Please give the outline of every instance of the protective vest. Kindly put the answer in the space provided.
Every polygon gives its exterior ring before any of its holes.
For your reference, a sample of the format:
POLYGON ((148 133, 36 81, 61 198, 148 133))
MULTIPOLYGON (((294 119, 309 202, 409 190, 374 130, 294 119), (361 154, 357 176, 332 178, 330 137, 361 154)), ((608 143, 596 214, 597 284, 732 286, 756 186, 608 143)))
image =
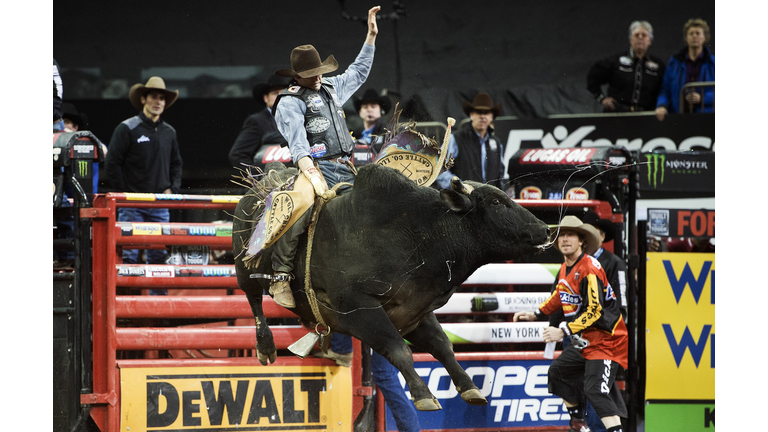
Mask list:
POLYGON ((501 188, 501 179, 503 172, 500 160, 502 151, 501 142, 494 133, 492 127, 488 127, 489 140, 488 144, 482 143, 486 148, 486 161, 481 160, 480 140, 472 127, 471 123, 466 123, 455 135, 456 142, 459 148, 459 155, 454 161, 454 166, 450 171, 463 180, 471 180, 483 183, 487 181, 482 176, 482 165, 485 164, 486 168, 486 176, 488 184, 501 188))
POLYGON ((294 85, 281 92, 275 102, 273 109, 275 109, 281 97, 288 96, 300 98, 306 104, 305 121, 305 128, 310 148, 310 153, 313 158, 321 160, 330 159, 352 155, 354 144, 352 138, 347 128, 343 107, 334 88, 327 79, 323 79, 321 90, 317 91, 303 86, 294 85))

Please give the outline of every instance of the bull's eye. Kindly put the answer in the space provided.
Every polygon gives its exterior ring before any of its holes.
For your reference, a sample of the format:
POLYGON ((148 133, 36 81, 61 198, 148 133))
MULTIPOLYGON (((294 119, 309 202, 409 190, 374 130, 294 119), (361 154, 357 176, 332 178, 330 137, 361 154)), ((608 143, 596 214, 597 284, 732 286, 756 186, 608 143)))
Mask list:
POLYGON ((501 203, 499 199, 494 199, 496 198, 492 199, 491 204, 495 206, 496 205, 500 205, 501 203))

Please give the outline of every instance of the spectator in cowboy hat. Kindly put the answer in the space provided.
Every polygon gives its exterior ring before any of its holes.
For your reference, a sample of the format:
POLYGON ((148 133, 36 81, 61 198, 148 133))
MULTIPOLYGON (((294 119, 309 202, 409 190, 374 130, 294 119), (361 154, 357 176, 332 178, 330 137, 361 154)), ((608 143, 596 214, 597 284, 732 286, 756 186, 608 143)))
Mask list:
POLYGON ((66 102, 62 104, 63 113, 62 117, 65 125, 65 131, 70 132, 81 130, 86 130, 88 126, 88 116, 84 113, 80 113, 73 104, 66 102))
MULTIPOLYGON (((277 96, 280 92, 288 87, 291 79, 273 75, 268 78, 267 82, 258 84, 252 89, 253 97, 260 109, 258 112, 247 117, 237 138, 229 152, 229 161, 232 166, 241 168, 243 164, 254 165, 254 157, 265 142, 266 134, 273 132, 269 136, 279 137, 279 134, 272 109, 277 96)), ((265 144, 276 144, 277 142, 269 142, 265 144)))
MULTIPOLYGON (((116 127, 111 138, 106 159, 106 173, 113 190, 123 192, 161 194, 181 193, 182 160, 176 130, 160 117, 177 99, 180 92, 167 90, 165 83, 161 77, 153 76, 144 84, 139 83, 132 86, 129 92, 129 101, 140 113, 122 122, 116 127)), ((135 222, 169 222, 170 218, 168 208, 117 208, 118 221, 135 222)), ((166 251, 153 249, 145 252, 147 264, 164 264, 166 251)), ((123 263, 137 263, 139 253, 137 249, 123 249, 123 263)), ((164 295, 167 290, 150 290, 150 294, 164 295)))
POLYGON ((622 432, 621 417, 627 418, 626 406, 615 381, 620 367, 627 367, 628 333, 619 309, 619 304, 602 267, 592 255, 600 247, 601 239, 597 229, 572 215, 567 215, 555 228, 550 228, 554 247, 563 254, 564 261, 556 277, 552 295, 539 306, 536 311, 515 312, 513 321, 532 321, 549 316, 550 322, 543 332, 544 342, 549 343, 564 339, 563 349, 559 357, 552 362, 548 374, 548 391, 562 398, 571 418, 570 425, 572 431, 588 431, 585 415, 584 397, 591 404, 608 432, 622 432), (575 336, 574 343, 566 344, 565 337, 575 336))
POLYGON ((362 141, 370 145, 374 141, 373 136, 380 136, 375 141, 373 148, 374 155, 378 153, 383 143, 383 135, 385 131, 385 125, 382 120, 382 116, 386 114, 391 108, 391 101, 389 97, 385 95, 380 95, 373 89, 369 88, 364 93, 361 98, 353 98, 353 103, 355 110, 363 121, 362 128, 352 131, 354 139, 362 141))
POLYGON ((440 175, 437 180, 441 188, 449 188, 451 179, 454 175, 463 180, 473 180, 502 188, 501 180, 503 176, 503 143, 494 133, 493 120, 502 113, 502 103, 494 104, 489 93, 478 93, 472 103, 462 100, 462 108, 472 121, 464 126, 450 136, 448 152, 454 160, 454 166, 440 175))

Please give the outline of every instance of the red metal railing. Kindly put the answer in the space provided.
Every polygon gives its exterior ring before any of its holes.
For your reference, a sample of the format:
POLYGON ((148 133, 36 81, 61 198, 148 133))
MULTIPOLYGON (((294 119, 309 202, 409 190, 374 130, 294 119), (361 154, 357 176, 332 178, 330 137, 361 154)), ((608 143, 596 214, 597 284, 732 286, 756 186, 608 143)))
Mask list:
MULTIPOLYGON (((118 327, 118 320, 144 318, 206 318, 226 320, 254 319, 247 301, 237 285, 234 269, 232 265, 180 266, 150 265, 154 268, 165 268, 183 276, 161 277, 131 276, 142 272, 146 265, 122 264, 121 248, 156 249, 174 245, 204 245, 221 250, 231 249, 231 235, 190 235, 194 229, 209 234, 220 224, 163 224, 178 234, 187 231, 187 235, 123 235, 123 228, 130 227, 131 223, 117 221, 117 209, 123 207, 185 209, 234 210, 239 197, 137 194, 110 193, 96 196, 93 208, 81 209, 81 216, 93 219, 93 394, 81 394, 81 403, 91 404, 91 416, 102 431, 118 431, 120 422, 120 367, 223 365, 255 365, 254 357, 198 359, 118 359, 118 352, 126 351, 230 349, 253 350, 256 344, 256 329, 249 326, 238 328, 209 326, 205 329, 184 327, 118 327), (118 286, 131 291, 160 287, 171 290, 188 288, 237 291, 240 295, 166 296, 118 295, 118 286)), ((273 327, 274 340, 278 349, 284 349, 308 331, 298 326, 273 327)), ((266 316, 276 318, 295 317, 292 313, 274 304, 271 298, 264 298, 263 305, 266 316)), ((328 360, 318 359, 279 358, 276 365, 336 364, 328 360)), ((353 379, 353 386, 360 385, 359 361, 357 367, 357 382, 353 379)))
MULTIPOLYGON (((109 193, 95 196, 93 208, 81 209, 81 217, 92 218, 93 225, 93 394, 81 394, 81 403, 91 405, 91 415, 102 431, 118 431, 120 423, 120 367, 188 366, 211 365, 232 366, 255 365, 254 357, 198 359, 118 359, 118 352, 184 349, 232 349, 253 350, 256 344, 255 328, 219 327, 201 328, 167 327, 118 327, 118 319, 160 318, 254 319, 244 294, 239 295, 165 296, 117 295, 118 287, 133 290, 160 287, 173 290, 182 288, 236 290, 237 284, 233 266, 166 266, 180 276, 168 277, 129 276, 145 266, 121 264, 121 247, 146 248, 164 248, 169 245, 206 245, 215 249, 231 249, 231 235, 122 235, 126 222, 117 222, 117 209, 121 207, 185 209, 229 210, 235 209, 239 197, 109 193), (206 270, 216 275, 211 277, 185 276, 206 270)), ((517 200, 523 206, 544 208, 563 208, 576 205, 590 209, 616 222, 621 222, 620 215, 612 215, 608 203, 597 201, 517 200)), ((360 342, 354 339, 355 357, 352 368, 353 402, 353 419, 362 408, 362 397, 372 395, 370 387, 363 388, 360 381, 360 342)), ((272 328, 277 349, 284 349, 308 331, 298 326, 284 326, 272 328)), ((541 357, 541 352, 529 353, 457 353, 457 359, 462 360, 501 355, 511 358, 541 357)), ((263 298, 265 316, 276 318, 295 317, 291 312, 274 304, 271 298, 263 298)), ((277 365, 336 364, 327 359, 278 358, 277 365)), ((181 232, 189 227, 214 228, 215 224, 170 224, 164 224, 181 232)), ((416 354, 416 361, 432 361, 432 357, 426 354, 416 354)), ((380 415, 379 426, 383 425, 384 416, 380 415)))

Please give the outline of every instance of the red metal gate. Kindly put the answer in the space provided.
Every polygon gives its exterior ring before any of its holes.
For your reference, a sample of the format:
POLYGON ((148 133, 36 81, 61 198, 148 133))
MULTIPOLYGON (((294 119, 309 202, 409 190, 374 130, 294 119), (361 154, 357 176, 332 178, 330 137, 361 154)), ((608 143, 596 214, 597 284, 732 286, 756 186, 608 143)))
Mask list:
MULTIPOLYGON (((80 395, 80 403, 91 405, 91 416, 102 431, 118 431, 120 424, 120 368, 166 366, 258 366, 252 352, 256 344, 256 329, 211 326, 207 328, 185 327, 131 326, 120 323, 141 319, 186 319, 199 318, 227 320, 252 320, 253 316, 243 292, 238 289, 234 269, 232 265, 182 266, 160 265, 122 265, 121 248, 155 249, 173 245, 203 245, 222 250, 231 249, 231 235, 217 235, 217 228, 227 228, 222 224, 191 223, 142 224, 143 230, 134 230, 135 225, 117 222, 117 209, 121 207, 222 210, 233 210, 241 197, 111 193, 96 196, 93 207, 82 209, 80 215, 93 220, 93 393, 80 395), (152 352, 159 350, 212 350, 216 349, 239 350, 250 357, 230 357, 169 359, 149 358, 150 354, 141 359, 119 358, 118 354, 134 351, 152 352), (161 287, 170 291, 184 289, 203 291, 203 295, 183 295, 151 296, 141 295, 141 290, 161 287), (191 228, 208 235, 190 235, 191 228), (198 276, 207 271, 212 277, 198 276)), ((352 369, 353 419, 362 408, 362 397, 372 395, 372 389, 361 385, 359 341, 355 340, 355 358, 352 369)), ((275 342, 278 349, 284 349, 308 331, 298 326, 288 327, 273 327, 275 342)), ((335 365, 329 360, 290 357, 278 357, 277 365, 335 365)), ((265 296, 263 305, 266 316, 272 318, 289 318, 295 316, 265 296)), ((573 201, 542 200, 533 202, 517 201, 525 206, 553 209, 575 206, 573 201)), ((582 201, 575 204, 610 218, 611 210, 607 203, 596 201, 582 201)), ((477 353, 457 353, 457 358, 475 358, 477 353)), ((510 353, 485 353, 496 356, 510 353)), ((432 356, 418 354, 422 359, 432 356)))

